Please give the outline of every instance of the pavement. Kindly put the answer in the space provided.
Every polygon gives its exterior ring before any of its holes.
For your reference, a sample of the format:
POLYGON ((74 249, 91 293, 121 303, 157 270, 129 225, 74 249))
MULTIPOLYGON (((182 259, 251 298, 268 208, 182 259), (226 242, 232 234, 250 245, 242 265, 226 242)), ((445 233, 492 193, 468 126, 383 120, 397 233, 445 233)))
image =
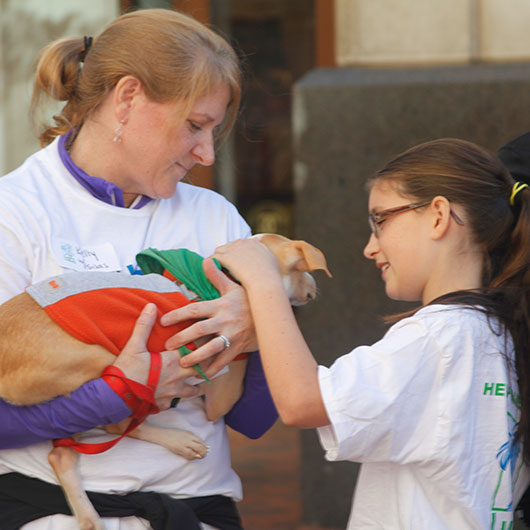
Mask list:
POLYGON ((288 427, 277 421, 274 427, 261 438, 257 440, 251 440, 229 429, 232 458, 232 465, 241 478, 243 485, 244 499, 238 505, 245 530, 338 530, 340 529, 317 526, 304 525, 301 519, 300 439, 300 430, 288 427))

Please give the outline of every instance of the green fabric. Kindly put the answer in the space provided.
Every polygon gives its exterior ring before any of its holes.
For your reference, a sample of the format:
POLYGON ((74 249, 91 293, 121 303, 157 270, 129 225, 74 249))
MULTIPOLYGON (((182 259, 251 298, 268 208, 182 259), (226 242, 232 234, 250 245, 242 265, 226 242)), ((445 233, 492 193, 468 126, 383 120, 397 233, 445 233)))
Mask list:
MULTIPOLYGON (((168 271, 183 284, 198 295, 198 300, 211 300, 219 297, 220 294, 207 278, 204 273, 202 265, 203 259, 200 255, 187 249, 157 250, 159 249, 149 248, 137 254, 136 259, 139 266, 144 274, 156 273, 162 275, 165 269, 168 271)), ((193 366, 203 379, 210 382, 204 373, 199 364, 193 366)), ((193 351, 183 345, 179 350, 180 355, 185 356, 193 351)), ((221 269, 219 262, 213 259, 219 269, 221 269)))
MULTIPOLYGON (((220 295, 216 288, 209 281, 204 274, 202 265, 203 259, 200 255, 187 249, 158 250, 153 248, 149 248, 141 252, 136 256, 137 262, 144 274, 154 273, 163 274, 164 268, 172 274, 182 283, 187 287, 199 295, 199 300, 211 300, 219 297, 220 295)), ((220 264, 214 260, 218 268, 221 268, 220 264)))

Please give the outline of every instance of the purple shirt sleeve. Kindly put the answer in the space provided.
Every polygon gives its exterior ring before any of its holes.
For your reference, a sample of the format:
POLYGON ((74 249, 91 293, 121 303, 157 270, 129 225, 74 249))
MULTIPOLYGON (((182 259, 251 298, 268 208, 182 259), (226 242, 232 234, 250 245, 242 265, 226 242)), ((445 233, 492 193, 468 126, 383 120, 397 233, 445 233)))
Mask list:
POLYGON ((15 406, 0 399, 0 422, 2 426, 0 438, 0 449, 18 448, 56 438, 67 437, 79 432, 85 431, 100 425, 117 423, 130 416, 131 412, 125 403, 109 386, 103 379, 96 379, 85 384, 68 396, 60 397, 42 404, 31 406, 15 406))
POLYGON ((259 352, 255 352, 250 355, 247 370, 245 377, 243 394, 233 407, 225 417, 225 423, 233 429, 252 439, 256 439, 260 437, 273 426, 278 417, 277 411, 272 399, 266 380, 260 357, 259 352))

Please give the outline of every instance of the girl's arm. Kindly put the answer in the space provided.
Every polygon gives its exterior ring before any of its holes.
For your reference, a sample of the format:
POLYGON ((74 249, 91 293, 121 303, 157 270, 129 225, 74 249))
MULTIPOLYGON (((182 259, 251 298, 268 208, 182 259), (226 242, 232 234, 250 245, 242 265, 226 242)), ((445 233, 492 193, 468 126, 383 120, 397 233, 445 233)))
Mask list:
POLYGON ((233 242, 218 248, 214 256, 241 282, 247 294, 256 331, 262 362, 272 396, 281 418, 284 423, 302 428, 312 428, 328 425, 329 421, 320 391, 318 379, 318 366, 299 329, 290 304, 285 292, 275 259, 267 248, 257 240, 248 239, 233 242))
POLYGON ((279 274, 276 282, 257 282, 243 283, 248 295, 265 372, 272 396, 282 420, 285 424, 303 428, 314 428, 330 424, 323 402, 318 381, 318 366, 299 329, 288 299, 283 289, 279 274))

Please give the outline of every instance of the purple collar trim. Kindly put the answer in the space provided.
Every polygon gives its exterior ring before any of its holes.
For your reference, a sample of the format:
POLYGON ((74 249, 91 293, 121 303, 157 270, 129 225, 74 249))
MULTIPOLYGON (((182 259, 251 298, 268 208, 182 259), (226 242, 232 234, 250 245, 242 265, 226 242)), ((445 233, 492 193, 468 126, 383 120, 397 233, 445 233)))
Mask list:
MULTIPOLYGON (((76 180, 96 198, 108 204, 124 208, 124 204, 123 193, 120 187, 102 178, 89 175, 76 165, 73 162, 66 148, 67 142, 73 131, 71 131, 59 137, 58 149, 60 158, 66 168, 76 180)), ((131 207, 134 209, 139 209, 153 200, 149 197, 144 195, 131 207)))

